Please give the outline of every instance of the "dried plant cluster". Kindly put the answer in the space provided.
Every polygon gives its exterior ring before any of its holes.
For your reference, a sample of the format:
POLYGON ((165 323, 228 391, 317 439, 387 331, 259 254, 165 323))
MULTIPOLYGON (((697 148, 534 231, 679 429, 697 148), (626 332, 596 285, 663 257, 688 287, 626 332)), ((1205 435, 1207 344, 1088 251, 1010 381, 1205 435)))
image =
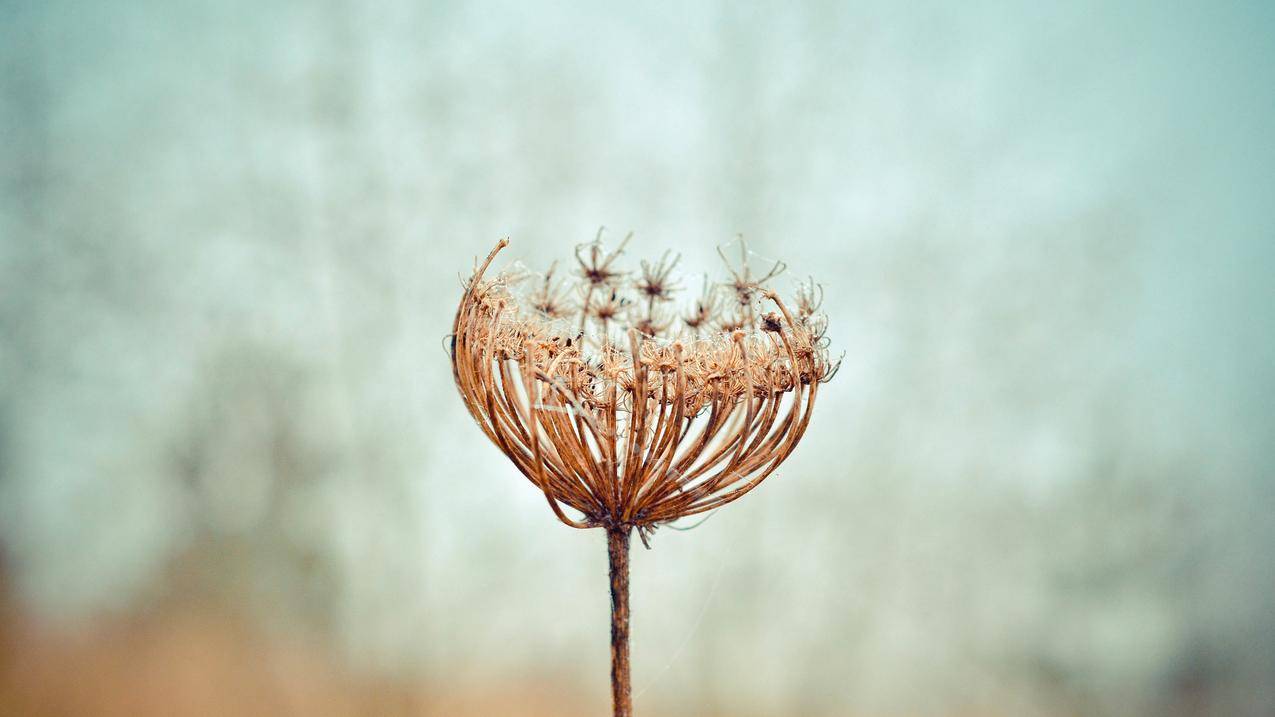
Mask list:
POLYGON ((577 246, 574 280, 555 279, 556 265, 537 281, 518 271, 486 276, 497 253, 509 243, 502 239, 467 281, 453 327, 452 360, 455 381, 470 412, 485 433, 543 493, 558 520, 575 528, 606 528, 611 592, 611 675, 614 716, 632 715, 629 658, 629 543, 634 530, 645 543, 655 526, 723 506, 755 488, 791 454, 809 424, 819 386, 831 378, 838 367, 828 357, 821 289, 812 281, 798 290, 793 311, 764 284, 785 270, 778 261, 764 275, 754 275, 742 239, 738 267, 726 259, 728 279, 720 284, 704 280, 699 297, 681 313, 671 304, 682 286, 672 278, 679 259, 667 253, 656 262, 643 261, 634 275, 616 264, 629 236, 611 253, 601 248, 601 231, 593 243, 577 246))
POLYGON ((784 270, 782 262, 754 277, 742 241, 739 266, 727 262, 728 278, 719 284, 705 280, 699 297, 681 313, 671 305, 680 285, 671 278, 679 259, 665 254, 657 263, 643 261, 635 275, 616 266, 628 238, 614 252, 604 252, 599 241, 576 247, 577 275, 571 284, 555 278, 555 266, 535 282, 521 272, 485 276, 496 253, 508 244, 502 240, 467 282, 454 325, 453 375, 471 414, 487 435, 544 494, 558 519, 573 527, 633 527, 645 541, 654 526, 725 505, 752 490, 790 455, 807 428, 819 386, 833 375, 838 365, 829 360, 820 288, 811 281, 798 291, 792 310, 764 283, 784 270))

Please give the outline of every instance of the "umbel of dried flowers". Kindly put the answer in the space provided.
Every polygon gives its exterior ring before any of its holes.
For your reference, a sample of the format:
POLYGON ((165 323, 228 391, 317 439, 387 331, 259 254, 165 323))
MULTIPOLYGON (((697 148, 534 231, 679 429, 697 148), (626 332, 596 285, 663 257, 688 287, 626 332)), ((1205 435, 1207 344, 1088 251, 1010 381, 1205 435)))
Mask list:
POLYGON ((628 644, 628 559, 630 534, 636 531, 644 544, 658 525, 721 507, 754 489, 792 453, 809 423, 819 386, 835 374, 838 364, 829 360, 820 287, 812 281, 799 289, 791 308, 764 284, 785 269, 778 261, 764 275, 754 275, 742 239, 737 267, 720 249, 728 274, 721 284, 704 280, 701 294, 680 313, 671 305, 680 285, 671 276, 679 260, 666 254, 657 262, 642 261, 636 274, 616 265, 629 236, 612 253, 604 251, 599 238, 575 248, 576 270, 567 282, 554 277, 555 266, 535 282, 517 271, 487 277, 495 255, 509 243, 502 239, 466 282, 454 323, 451 352, 455 382, 471 415, 488 437, 543 494, 558 521, 575 528, 604 528, 607 532, 612 605, 612 683, 614 715, 632 715, 628 644))

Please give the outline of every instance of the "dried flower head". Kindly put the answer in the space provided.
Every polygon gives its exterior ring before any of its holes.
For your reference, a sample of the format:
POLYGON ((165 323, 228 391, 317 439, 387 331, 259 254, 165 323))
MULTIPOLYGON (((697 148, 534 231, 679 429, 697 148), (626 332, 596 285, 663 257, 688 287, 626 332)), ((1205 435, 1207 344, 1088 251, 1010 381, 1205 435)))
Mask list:
POLYGON ((454 324, 453 376, 472 415, 489 437, 543 493, 559 520, 574 527, 631 526, 645 536, 657 525, 716 508, 751 491, 790 455, 808 425, 817 389, 834 368, 805 310, 815 306, 803 298, 800 320, 762 283, 783 268, 780 263, 759 280, 751 276, 745 253, 740 267, 729 267, 734 293, 768 299, 774 308, 756 320, 743 305, 715 331, 710 327, 716 303, 710 294, 700 298, 685 324, 695 332, 666 337, 672 321, 653 304, 664 297, 676 259, 646 265, 636 288, 651 300, 625 311, 621 289, 611 285, 617 251, 605 254, 597 243, 577 249, 582 268, 581 334, 560 335, 569 322, 547 323, 546 316, 571 318, 574 307, 555 301, 549 278, 526 298, 504 277, 487 278, 487 270, 503 240, 468 282, 454 324), (602 326, 590 329, 589 316, 602 326), (619 330, 614 341, 607 328, 619 330))

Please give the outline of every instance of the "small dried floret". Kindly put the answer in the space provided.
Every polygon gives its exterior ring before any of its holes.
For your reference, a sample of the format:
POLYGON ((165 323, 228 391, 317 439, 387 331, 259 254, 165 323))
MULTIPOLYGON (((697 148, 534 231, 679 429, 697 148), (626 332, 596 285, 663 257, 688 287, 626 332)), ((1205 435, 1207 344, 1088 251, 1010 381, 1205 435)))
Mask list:
POLYGON ((782 331, 782 320, 779 314, 773 311, 767 313, 762 317, 761 326, 762 330, 776 333, 782 331))
POLYGON ((605 323, 615 321, 622 317, 629 303, 628 299, 620 295, 616 290, 612 289, 600 299, 594 299, 589 308, 589 315, 593 318, 605 323))
POLYGON ((824 298, 824 293, 822 285, 815 282, 812 276, 807 281, 799 285, 796 294, 796 305, 798 317, 802 319, 806 319, 812 316, 821 308, 824 298))
POLYGON ((736 313, 721 320, 718 325, 718 330, 723 333, 729 333, 743 329, 748 325, 748 321, 746 317, 743 313, 736 313))
POLYGON ((671 261, 669 259, 670 253, 666 251, 661 257, 660 261, 654 264, 644 260, 640 261, 641 275, 635 286, 642 295, 653 301, 671 301, 671 294, 679 288, 676 284, 670 281, 670 276, 680 259, 680 255, 674 255, 671 261))
POLYGON ((726 264, 731 278, 729 286, 734 291, 737 303, 742 307, 747 307, 751 310, 752 303, 757 293, 765 282, 777 276, 786 270, 786 265, 781 261, 777 261, 767 273, 759 278, 753 277, 749 261, 749 254, 745 241, 740 236, 738 240, 740 248, 740 265, 738 269, 733 267, 720 247, 718 253, 726 264))
POLYGON ((530 307, 548 319, 563 319, 571 313, 571 305, 563 299, 564 290, 561 284, 553 282, 553 275, 556 268, 556 262, 554 262, 546 273, 542 283, 530 297, 530 307))
POLYGON ((578 245, 575 250, 575 255, 578 262, 580 275, 593 287, 614 284, 624 273, 612 269, 613 262, 622 254, 624 248, 632 237, 632 233, 628 234, 616 249, 608 254, 602 250, 601 238, 605 228, 599 229, 594 241, 587 244, 578 245), (582 257, 582 251, 587 249, 588 258, 582 257))
POLYGON ((715 285, 711 284, 706 274, 704 278, 704 285, 700 296, 695 302, 692 310, 683 317, 683 321, 687 327, 696 333, 708 328, 718 312, 720 296, 715 285))
POLYGON ((663 315, 657 310, 639 314, 631 323, 632 327, 646 337, 656 337, 661 335, 671 324, 671 319, 663 315))

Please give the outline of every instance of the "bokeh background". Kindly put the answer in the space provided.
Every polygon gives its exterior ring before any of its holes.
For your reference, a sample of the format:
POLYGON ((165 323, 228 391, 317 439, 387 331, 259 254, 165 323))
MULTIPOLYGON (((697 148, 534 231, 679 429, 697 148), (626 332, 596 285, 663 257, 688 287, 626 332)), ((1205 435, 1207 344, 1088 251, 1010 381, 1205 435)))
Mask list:
POLYGON ((825 285, 835 351, 846 356, 795 456, 759 490, 690 531, 663 530, 634 557, 634 673, 637 711, 649 715, 1264 715, 1275 712, 1275 290, 1275 7, 1266 2, 849 3, 9 2, 0 5, 0 715, 600 715, 609 709, 604 535, 559 526, 532 488, 471 423, 453 387, 444 346, 463 275, 503 235, 513 240, 502 259, 542 268, 605 225, 612 241, 635 229, 629 262, 675 248, 688 272, 717 271, 714 247, 744 233, 756 254, 788 261, 779 289, 811 273, 825 285))

